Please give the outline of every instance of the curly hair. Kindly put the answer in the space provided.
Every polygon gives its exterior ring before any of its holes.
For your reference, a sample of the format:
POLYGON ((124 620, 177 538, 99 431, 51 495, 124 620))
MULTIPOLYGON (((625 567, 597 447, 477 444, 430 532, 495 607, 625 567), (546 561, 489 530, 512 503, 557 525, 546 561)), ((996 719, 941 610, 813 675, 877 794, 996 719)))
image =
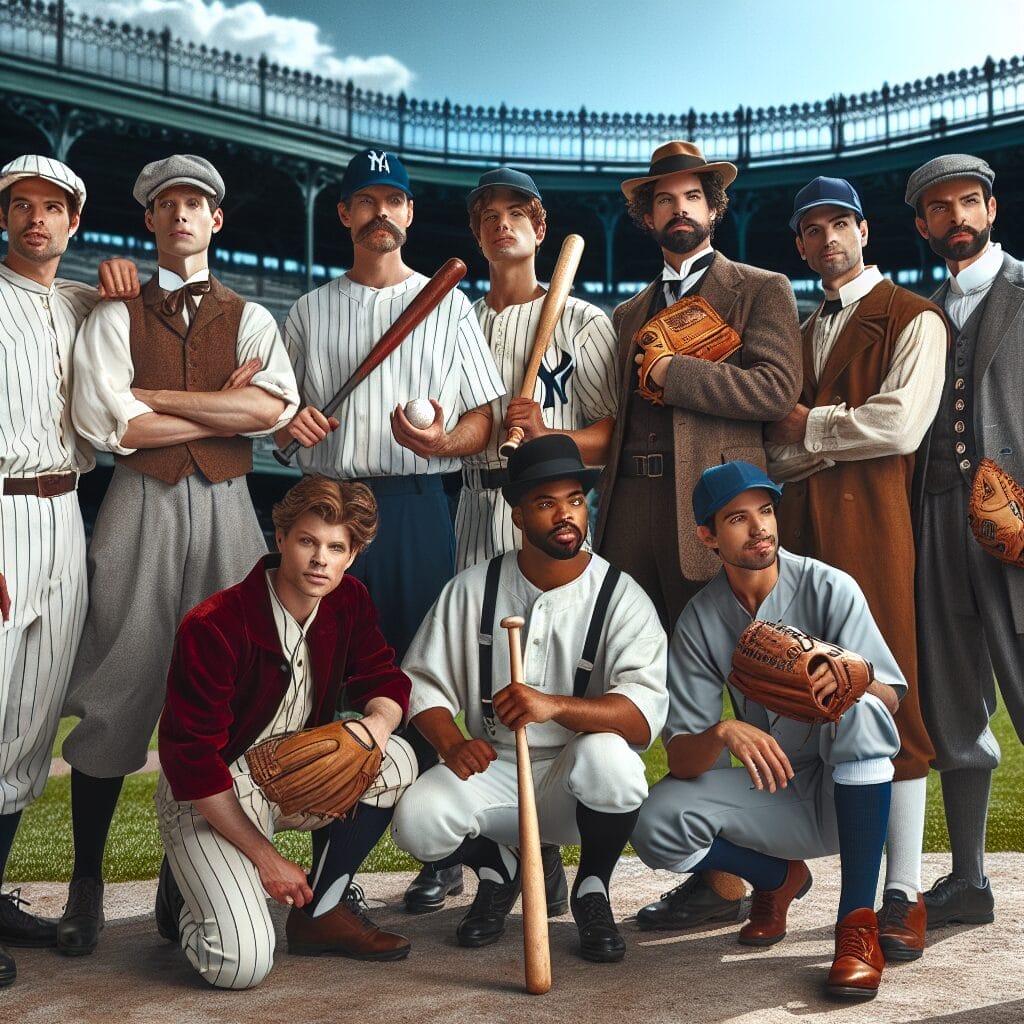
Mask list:
POLYGON ((272 520, 275 527, 286 535, 304 514, 313 513, 329 525, 342 525, 348 528, 353 545, 364 550, 375 537, 378 526, 378 509, 372 492, 365 484, 339 481, 317 474, 302 477, 272 508, 272 520))
MULTIPOLYGON (((473 202, 469 214, 469 223, 474 237, 479 241, 482 213, 498 191, 517 191, 500 186, 494 186, 486 189, 477 196, 473 202)), ((540 200, 534 197, 527 197, 524 193, 522 206, 536 231, 546 222, 547 213, 540 200)))
MULTIPOLYGON (((718 172, 697 173, 708 207, 712 214, 711 234, 724 217, 729 204, 729 198, 725 190, 722 175, 718 172)), ((644 217, 653 212, 653 201, 658 179, 646 183, 636 188, 626 202, 627 213, 639 229, 651 234, 644 217)))

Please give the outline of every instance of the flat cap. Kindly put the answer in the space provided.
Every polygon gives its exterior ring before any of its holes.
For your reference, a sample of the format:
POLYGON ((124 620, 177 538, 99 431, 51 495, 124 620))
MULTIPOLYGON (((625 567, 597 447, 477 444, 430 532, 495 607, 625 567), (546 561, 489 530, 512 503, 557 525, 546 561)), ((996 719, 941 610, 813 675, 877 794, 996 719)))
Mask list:
POLYGON ((217 205, 221 204, 226 191, 223 179, 214 166, 207 160, 199 156, 190 154, 177 154, 158 161, 152 162, 144 166, 137 179, 133 189, 133 197, 146 208, 160 192, 175 185, 183 184, 192 185, 215 200, 217 205))
POLYGON ((991 191, 994 182, 995 172, 985 160, 968 154, 949 154, 932 159, 914 171, 909 177, 906 190, 905 200, 908 205, 916 209, 917 203, 923 192, 937 184, 962 178, 973 178, 986 184, 991 191))
POLYGON ((84 206, 86 199, 86 189, 83 181, 72 169, 60 161, 40 155, 23 155, 12 160, 0 170, 0 191, 5 190, 16 181, 27 178, 38 178, 54 183, 77 199, 79 213, 84 206))

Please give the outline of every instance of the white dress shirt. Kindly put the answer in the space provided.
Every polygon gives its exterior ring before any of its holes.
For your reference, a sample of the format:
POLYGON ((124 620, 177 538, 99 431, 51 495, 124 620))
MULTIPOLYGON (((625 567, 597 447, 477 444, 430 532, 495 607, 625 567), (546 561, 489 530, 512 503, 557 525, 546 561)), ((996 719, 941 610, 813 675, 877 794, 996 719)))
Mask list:
POLYGON ((955 329, 960 330, 987 294, 1002 266, 1003 255, 1000 243, 990 243, 981 256, 957 275, 949 275, 949 286, 945 302, 945 310, 955 329))

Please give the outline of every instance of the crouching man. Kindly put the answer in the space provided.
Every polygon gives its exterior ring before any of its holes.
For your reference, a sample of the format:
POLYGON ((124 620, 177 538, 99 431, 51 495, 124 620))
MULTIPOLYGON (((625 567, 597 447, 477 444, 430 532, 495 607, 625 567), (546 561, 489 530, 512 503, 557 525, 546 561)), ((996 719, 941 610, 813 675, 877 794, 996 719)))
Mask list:
POLYGON ((306 955, 335 954, 366 960, 395 960, 408 955, 410 944, 403 936, 381 931, 366 918, 351 877, 386 829, 396 797, 415 777, 415 760, 407 743, 391 735, 406 713, 410 686, 377 626, 377 614, 364 586, 344 572, 377 531, 377 508, 366 486, 308 475, 272 509, 279 554, 263 557, 244 581, 203 601, 184 618, 177 634, 159 733, 161 774, 156 797, 159 827, 167 855, 161 873, 156 912, 160 934, 179 943, 195 969, 215 987, 242 989, 259 984, 272 967, 275 935, 265 896, 291 907, 286 928, 290 952, 306 955), (288 820, 254 782, 244 754, 267 737, 330 722, 342 694, 364 717, 348 727, 385 752, 380 771, 342 829, 330 825, 314 832, 312 874, 279 854, 270 839, 278 827, 314 827, 321 822, 288 820))
POLYGON ((665 663, 666 639, 653 604, 633 580, 582 548, 587 529, 586 494, 600 471, 585 468, 573 439, 554 433, 524 443, 508 461, 509 482, 501 489, 523 538, 523 547, 463 571, 445 587, 416 636, 402 664, 413 683, 410 711, 414 724, 436 748, 443 762, 423 774, 398 804, 392 828, 394 842, 424 862, 465 862, 480 878, 476 898, 455 932, 460 945, 477 948, 497 941, 519 892, 518 811, 515 728, 527 727, 542 843, 581 844, 581 859, 570 901, 584 959, 599 962, 620 961, 626 952, 608 901, 610 878, 648 791, 640 751, 653 741, 666 713, 665 663), (509 644, 498 623, 511 615, 526 619, 523 659, 524 683, 511 683, 509 644), (469 740, 454 721, 463 710, 469 740))
MULTIPOLYGON (((811 887, 811 875, 803 859, 841 854, 841 888, 834 960, 827 983, 828 992, 837 997, 870 998, 876 994, 884 963, 873 906, 887 826, 894 756, 901 744, 892 716, 907 685, 869 612, 864 596, 851 577, 823 563, 778 549, 775 509, 782 490, 751 463, 731 462, 705 470, 692 492, 699 540, 720 555, 723 570, 683 609, 671 641, 668 670, 670 705, 664 736, 670 773, 652 789, 631 841, 646 864, 682 873, 718 868, 746 879, 755 887, 751 917, 738 934, 742 945, 769 946, 785 937, 788 906, 811 887), (861 655, 873 664, 875 676, 866 693, 835 724, 811 725, 775 715, 729 688, 737 720, 720 721, 723 697, 738 639, 754 618, 785 624, 861 655), (743 767, 730 767, 730 753, 743 767)), ((671 929, 687 922, 683 913, 697 875, 637 914, 640 928, 671 929)))

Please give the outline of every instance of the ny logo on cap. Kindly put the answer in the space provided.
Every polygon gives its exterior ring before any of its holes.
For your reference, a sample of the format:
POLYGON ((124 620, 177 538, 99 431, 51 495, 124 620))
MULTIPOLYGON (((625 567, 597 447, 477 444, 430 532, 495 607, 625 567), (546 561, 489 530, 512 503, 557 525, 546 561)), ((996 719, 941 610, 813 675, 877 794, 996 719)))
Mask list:
POLYGON ((367 154, 370 164, 371 170, 391 174, 386 152, 378 152, 370 150, 367 154))

